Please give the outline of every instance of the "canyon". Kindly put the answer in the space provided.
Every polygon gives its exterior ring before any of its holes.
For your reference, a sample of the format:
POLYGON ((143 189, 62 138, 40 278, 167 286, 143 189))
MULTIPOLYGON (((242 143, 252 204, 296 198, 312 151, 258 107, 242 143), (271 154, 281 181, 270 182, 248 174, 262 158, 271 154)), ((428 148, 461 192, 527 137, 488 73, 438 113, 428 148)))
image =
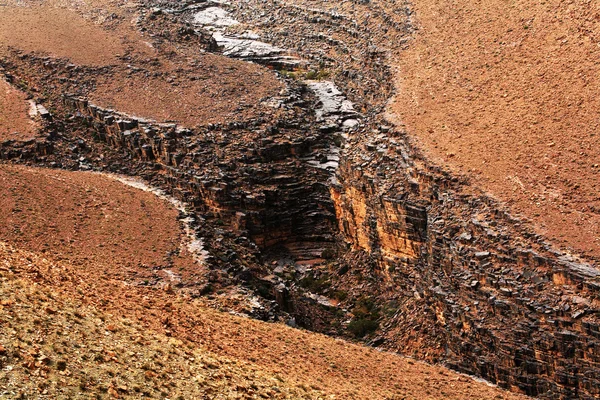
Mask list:
MULTIPOLYGON (((117 310, 120 305, 76 270, 87 262, 111 272, 113 281, 126 282, 135 296, 185 299, 168 322, 150 321, 163 333, 180 339, 192 335, 193 302, 263 320, 337 336, 476 376, 517 393, 549 399, 592 399, 600 396, 600 277, 594 244, 578 246, 595 235, 582 234, 565 245, 538 225, 544 216, 526 214, 526 203, 512 204, 484 178, 470 176, 459 166, 438 162, 440 156, 465 162, 460 148, 434 150, 427 127, 440 121, 421 117, 411 107, 427 111, 443 106, 415 101, 427 79, 405 82, 423 66, 411 63, 412 52, 420 51, 419 6, 393 0, 326 2, 313 0, 221 2, 156 0, 139 3, 99 1, 66 5, 48 0, 42 7, 17 4, 0 8, 0 17, 22 28, 23 21, 36 26, 49 15, 67 13, 77 18, 77 37, 62 34, 65 24, 46 24, 40 35, 24 42, 22 29, 0 28, 0 70, 5 79, 10 122, 0 118, 0 158, 5 182, 22 182, 21 187, 2 186, 2 191, 44 198, 32 181, 47 189, 54 186, 44 181, 55 175, 77 187, 83 184, 64 170, 133 176, 181 205, 180 210, 153 211, 150 192, 138 208, 138 197, 107 207, 120 209, 118 234, 126 237, 112 242, 111 231, 70 237, 71 225, 54 227, 53 241, 39 241, 48 227, 39 214, 56 206, 53 201, 4 200, 0 241, 74 265, 67 269, 103 301, 93 305, 117 310), (183 234, 177 234, 178 223, 192 238, 193 246, 182 246, 183 234), (24 166, 45 171, 35 180, 24 166), (93 50, 98 43, 110 42, 112 47, 93 50), (129 222, 128 214, 147 216, 129 222), (428 133, 416 139, 411 130, 428 133), (33 117, 23 116, 29 106, 33 117)), ((352 395, 328 381, 326 389, 356 398, 393 398, 386 380, 384 388, 352 395)), ((116 193, 115 184, 102 175, 85 189, 116 193)), ((101 221, 105 214, 85 209, 74 226, 89 229, 82 214, 101 221)), ((318 398, 319 394, 299 392, 297 386, 286 395, 292 398, 318 398)), ((126 316, 139 315, 125 292, 118 299, 129 307, 126 316)), ((215 351, 222 357, 240 357, 232 345, 215 351)), ((87 196, 82 189, 65 199, 87 196)), ((463 391, 457 398, 478 398, 463 391)), ((81 207, 67 201, 66 209, 81 207)), ((50 214, 62 216, 63 207, 50 214)), ((439 392, 429 398, 446 397, 439 392)))

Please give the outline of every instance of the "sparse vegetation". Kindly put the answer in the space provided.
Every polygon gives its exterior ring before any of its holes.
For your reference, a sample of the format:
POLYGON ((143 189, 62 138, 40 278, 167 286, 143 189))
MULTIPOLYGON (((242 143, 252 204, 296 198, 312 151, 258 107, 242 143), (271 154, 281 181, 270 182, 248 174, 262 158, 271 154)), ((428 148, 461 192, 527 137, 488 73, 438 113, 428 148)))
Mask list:
MULTIPOLYGON (((37 255, 19 250, 0 242, 0 300, 0 319, 4 325, 0 332, 0 386, 8 398, 40 398, 42 392, 49 398, 182 398, 187 399, 218 395, 227 398, 307 399, 335 397, 364 399, 401 397, 418 398, 423 384, 437 397, 465 399, 464 385, 455 379, 446 379, 433 386, 421 381, 424 371, 435 371, 443 368, 408 363, 402 358, 318 335, 307 333, 278 324, 267 324, 218 312, 164 291, 130 287, 126 293, 119 292, 115 286, 69 265, 53 263, 37 255), (81 299, 73 285, 64 285, 59 278, 66 275, 79 282, 91 298, 110 294, 111 301, 102 307, 80 303, 81 299), (163 323, 165 314, 187 332, 170 331, 167 336, 163 323), (38 334, 41 323, 44 331, 43 341, 38 334)), ((351 325, 357 336, 363 336, 374 330, 374 321, 362 318, 351 325)), ((373 315, 373 304, 367 299, 359 299, 355 308, 360 315, 373 315)), ((471 382, 489 397, 500 390, 471 382)))
MULTIPOLYGON (((450 252, 442 269, 421 270, 425 249, 439 251, 428 242, 443 237, 443 246, 455 236, 437 228, 437 213, 458 229, 468 231, 470 218, 449 207, 465 200, 459 184, 440 185, 447 177, 438 174, 404 131, 391 127, 384 112, 391 96, 425 91, 436 105, 443 105, 433 79, 404 92, 392 83, 396 50, 411 51, 409 15, 390 2, 341 2, 329 11, 312 1, 292 0, 280 14, 278 2, 214 2, 209 8, 246 15, 242 23, 223 28, 222 35, 237 35, 244 50, 233 57, 217 36, 220 29, 192 23, 193 13, 206 10, 184 2, 144 2, 127 6, 104 0, 23 2, 9 0, 0 7, 0 72, 14 77, 14 84, 0 87, 0 132, 0 232, 0 397, 10 399, 212 398, 267 399, 518 398, 435 366, 428 366, 340 339, 350 336, 391 350, 404 340, 416 356, 436 361, 473 339, 456 335, 457 347, 448 346, 448 327, 486 339, 474 316, 488 319, 487 291, 463 281, 478 297, 437 309, 447 288, 436 280, 462 281, 450 268, 481 267, 450 252), (114 171, 144 178, 187 204, 164 201, 161 196, 81 171, 90 169, 114 171), (29 99, 46 108, 53 116, 28 117, 29 99), (245 45, 267 48, 265 57, 247 57, 245 45), (282 20, 252 27, 253 14, 282 20), (252 36, 289 49, 277 49, 251 40, 252 36), (444 189, 444 207, 438 207, 438 188, 444 189), (340 336, 335 340, 303 329, 340 336), (388 259, 403 267, 392 266, 384 273, 388 259), (414 324, 411 316, 432 322, 414 324), (450 320, 458 312, 464 321, 450 320)), ((502 62, 518 40, 505 32, 486 52, 502 62)), ((533 19, 520 19, 515 31, 528 37, 539 30, 533 19)), ((450 120, 432 127, 437 141, 454 129, 450 120)), ((446 65, 436 62, 416 71, 421 78, 446 65)), ((469 83, 457 88, 475 96, 482 86, 469 83)), ((472 202, 487 220, 489 202, 472 202)), ((503 273, 503 280, 495 286, 512 285, 513 277, 503 273)), ((456 161, 463 155, 453 149, 442 150, 456 161)), ((499 304, 515 292, 495 293, 499 304)), ((477 271, 476 282, 492 282, 477 271)), ((514 281, 535 281, 524 274, 514 281)), ((470 245, 456 248, 470 253, 470 245)), ((494 122, 484 114, 480 121, 494 122)))
POLYGON ((378 320, 380 316, 380 312, 373 299, 363 296, 357 300, 353 309, 352 310, 354 317, 348 326, 349 331, 353 333, 358 339, 377 330, 379 326, 378 320))
POLYGON ((328 289, 331 285, 331 281, 330 276, 322 272, 317 278, 312 274, 310 274, 301 280, 300 282, 300 286, 314 293, 322 293, 328 289))
POLYGON ((330 72, 328 70, 322 69, 318 69, 320 70, 311 70, 304 73, 304 78, 308 80, 322 80, 326 79, 330 76, 330 72))
POLYGON ((354 334, 357 338, 361 338, 368 334, 373 332, 377 330, 379 326, 379 322, 366 318, 356 319, 351 321, 348 326, 348 330, 354 334))
POLYGON ((322 68, 317 69, 307 70, 301 70, 289 71, 284 69, 279 71, 279 74, 283 77, 296 80, 325 80, 329 78, 331 74, 329 70, 322 68))

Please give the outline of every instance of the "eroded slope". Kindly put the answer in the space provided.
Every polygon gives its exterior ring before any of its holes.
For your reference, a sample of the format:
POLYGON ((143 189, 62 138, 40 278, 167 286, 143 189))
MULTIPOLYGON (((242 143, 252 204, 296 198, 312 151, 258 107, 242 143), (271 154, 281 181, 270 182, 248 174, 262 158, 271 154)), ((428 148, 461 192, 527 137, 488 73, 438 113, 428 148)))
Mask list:
MULTIPOLYGON (((173 23, 172 17, 159 12, 143 11, 139 5, 127 2, 95 1, 84 3, 55 0, 48 0, 41 2, 9 2, 0 9, 0 17, 4 23, 0 27, 0 56, 11 58, 23 54, 64 59, 73 64, 68 67, 81 72, 71 91, 88 96, 97 104, 148 119, 181 123, 190 126, 256 117, 267 107, 261 104, 249 108, 252 103, 278 94, 282 87, 276 78, 263 67, 204 53, 212 44, 206 35, 185 24, 176 24, 170 29, 164 29, 165 23, 173 23), (142 22, 153 28, 137 29, 142 22)), ((51 73, 53 66, 46 64, 44 73, 51 73)))
POLYGON ((26 140, 34 138, 37 134, 38 127, 36 123, 30 118, 29 113, 30 105, 26 100, 26 95, 15 88, 3 79, 0 78, 0 141, 11 140, 26 140))
MULTIPOLYGON (((29 93, 51 92, 45 101, 55 107, 58 130, 57 151, 50 157, 36 152, 36 163, 141 174, 191 204, 206 221, 202 233, 210 258, 212 288, 188 293, 227 297, 232 286, 256 291, 265 307, 252 315, 271 320, 282 320, 333 333, 351 332, 376 344, 431 360, 445 361, 455 368, 485 377, 506 387, 548 397, 594 396, 597 392, 595 338, 597 331, 597 271, 589 265, 557 252, 498 204, 423 158, 404 133, 390 126, 380 113, 393 89, 387 65, 389 55, 398 54, 411 31, 411 11, 397 1, 344 2, 341 8, 314 0, 287 2, 243 2, 224 7, 242 21, 235 30, 260 27, 259 37, 283 48, 296 48, 309 59, 311 71, 281 72, 288 87, 281 97, 268 102, 273 111, 253 120, 252 112, 243 115, 241 122, 189 129, 145 121, 92 104, 84 98, 98 92, 97 81, 137 84, 161 74, 169 84, 159 94, 202 76, 184 68, 173 70, 159 59, 149 59, 131 53, 121 59, 126 63, 103 69, 73 66, 64 61, 10 52, 6 69, 24 81, 29 93), (352 114, 351 132, 339 135, 339 124, 328 125, 319 120, 317 97, 301 77, 331 76, 363 115, 352 114), (335 222, 344 238, 336 237, 335 222)), ((189 21, 197 4, 157 0, 155 8, 139 9, 138 29, 153 38, 151 45, 181 68, 196 49, 212 47, 201 29, 189 35, 189 21)), ((96 286, 88 289, 102 306, 148 316, 110 288, 114 283, 133 282, 120 272, 109 272, 111 280, 100 282, 93 277, 99 269, 89 269, 96 286)), ((187 316, 160 320, 165 333, 189 332, 187 316)), ((214 110, 225 97, 215 98, 214 110)))
POLYGON ((597 192, 600 155, 596 150, 598 123, 598 32, 597 27, 598 5, 585 1, 566 2, 558 1, 537 2, 522 0, 508 3, 494 0, 460 2, 421 0, 415 2, 416 19, 420 28, 408 50, 399 55, 396 79, 398 90, 392 109, 432 157, 460 172, 474 177, 474 183, 511 205, 514 211, 533 219, 539 231, 561 244, 594 256, 600 255, 600 219, 597 192))
POLYGON ((91 395, 131 398, 143 395, 153 398, 178 397, 293 398, 407 398, 520 398, 438 367, 433 367, 324 336, 295 330, 281 324, 268 324, 208 309, 204 300, 186 298, 174 293, 169 285, 161 289, 131 279, 130 271, 166 263, 165 254, 178 253, 180 230, 177 212, 165 202, 148 193, 97 174, 48 170, 2 165, 2 225, 0 252, 0 291, 2 298, 0 309, 0 380, 5 395, 50 398, 65 396, 84 398, 91 395), (32 251, 22 251, 14 245, 26 247, 32 251))
POLYGON ((117 181, 98 174, 27 168, 18 166, 0 165, 0 207, 3 211, 0 217, 0 240, 31 251, 45 254, 49 259, 65 260, 98 274, 103 274, 112 269, 121 279, 129 281, 152 281, 161 270, 171 268, 191 269, 196 263, 186 249, 181 224, 178 220, 179 212, 167 203, 157 199, 154 194, 128 187, 117 181))
POLYGON ((278 324, 267 324, 214 311, 203 306, 201 300, 189 301, 167 292, 134 287, 123 287, 119 282, 88 274, 85 270, 62 263, 53 263, 40 256, 1 243, 0 290, 2 297, 0 327, 0 382, 6 395, 15 396, 21 394, 38 398, 54 398, 67 395, 80 398, 107 393, 112 398, 135 398, 142 395, 152 398, 259 398, 338 398, 375 399, 399 398, 416 399, 455 399, 520 398, 438 367, 429 366, 320 335, 303 332, 278 324))
POLYGON ((319 393, 313 389, 290 384, 278 375, 262 370, 249 362, 218 355, 204 346, 174 338, 145 327, 137 321, 118 314, 107 313, 100 307, 85 305, 45 285, 38 285, 40 275, 51 269, 61 269, 61 266, 28 252, 22 252, 2 242, 0 249, 2 261, 0 265, 0 291, 2 298, 0 313, 2 332, 0 336, 0 381, 4 395, 13 397, 56 398, 67 396, 71 398, 88 398, 92 396, 115 398, 163 398, 167 396, 174 398, 252 398, 256 395, 272 398, 318 397, 319 393))

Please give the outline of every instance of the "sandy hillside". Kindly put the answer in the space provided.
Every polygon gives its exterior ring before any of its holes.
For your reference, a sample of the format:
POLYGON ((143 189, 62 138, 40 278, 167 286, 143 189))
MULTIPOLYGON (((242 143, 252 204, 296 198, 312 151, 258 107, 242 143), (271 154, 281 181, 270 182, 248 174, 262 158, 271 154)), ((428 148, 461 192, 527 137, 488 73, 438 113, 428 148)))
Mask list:
POLYGON ((269 324, 212 310, 203 301, 182 297, 166 286, 148 284, 132 278, 131 273, 173 261, 165 258, 165 252, 173 258, 182 238, 176 211, 166 202, 148 193, 96 174, 25 168, 5 165, 0 168, 0 204, 5 213, 0 214, 0 298, 0 390, 10 397, 21 393, 32 398, 87 397, 96 394, 110 398, 136 398, 143 394, 153 398, 257 398, 456 399, 520 398, 438 367, 430 366, 335 339, 290 328, 282 324, 269 324))
POLYGON ((430 157, 474 178, 474 183, 506 202, 516 211, 532 219, 540 231, 561 244, 600 257, 600 199, 597 194, 600 181, 600 154, 597 150, 598 133, 600 34, 598 27, 600 7, 597 3, 585 1, 568 2, 552 0, 546 2, 485 0, 449 1, 419 0, 414 2, 415 20, 419 29, 408 50, 400 54, 396 74, 398 95, 391 108, 430 157))
POLYGON ((4 395, 51 399, 66 396, 73 398, 88 398, 95 395, 107 398, 209 398, 365 399, 516 399, 521 397, 488 386, 439 367, 430 366, 324 336, 300 331, 278 324, 269 324, 218 312, 203 306, 201 301, 191 301, 163 291, 123 286, 119 282, 87 274, 78 267, 50 262, 41 256, 0 243, 0 292, 2 299, 0 310, 0 387, 4 395))

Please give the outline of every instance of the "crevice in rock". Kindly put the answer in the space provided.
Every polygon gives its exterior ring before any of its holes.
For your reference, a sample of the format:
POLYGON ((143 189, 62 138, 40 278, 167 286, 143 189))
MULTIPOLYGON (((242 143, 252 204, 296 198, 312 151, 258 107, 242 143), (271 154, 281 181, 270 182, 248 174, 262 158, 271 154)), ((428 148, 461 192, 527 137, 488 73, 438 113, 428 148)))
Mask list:
MULTIPOLYGON (((544 398, 594 398, 600 395, 599 367, 600 363, 600 273, 593 263, 558 251, 488 196, 467 194, 465 178, 453 176, 425 159, 402 130, 387 122, 383 114, 387 102, 393 94, 385 42, 377 37, 392 35, 399 50, 407 43, 413 30, 410 10, 403 2, 352 2, 365 20, 358 21, 339 11, 318 9, 316 2, 241 2, 224 6, 231 14, 216 13, 240 24, 218 24, 217 36, 203 31, 207 51, 227 53, 226 36, 250 48, 260 40, 275 46, 262 56, 228 54, 276 68, 287 89, 280 96, 265 100, 274 112, 250 120, 191 128, 133 117, 89 102, 83 93, 65 95, 68 82, 87 72, 27 55, 16 55, 6 66, 8 72, 26 78, 31 88, 52 84, 57 87, 42 104, 57 111, 51 125, 53 154, 44 145, 5 143, 0 148, 0 157, 59 167, 99 169, 142 176, 192 207, 206 222, 199 229, 208 253, 209 284, 198 288, 195 282, 182 282, 197 295, 213 294, 213 287, 244 286, 260 296, 262 303, 253 310, 254 317, 281 320, 322 332, 355 337, 377 346, 447 365, 506 387, 544 398), (288 64, 294 52, 302 55, 303 63, 288 64), (306 77, 327 74, 327 80, 305 82, 306 77), (249 36, 245 25, 256 27, 261 36, 249 36), (284 68, 303 67, 292 74, 284 68), (294 25, 294 36, 285 28, 294 25)), ((169 13, 185 21, 209 7, 225 9, 215 2, 161 2, 153 4, 152 14, 169 13)))

